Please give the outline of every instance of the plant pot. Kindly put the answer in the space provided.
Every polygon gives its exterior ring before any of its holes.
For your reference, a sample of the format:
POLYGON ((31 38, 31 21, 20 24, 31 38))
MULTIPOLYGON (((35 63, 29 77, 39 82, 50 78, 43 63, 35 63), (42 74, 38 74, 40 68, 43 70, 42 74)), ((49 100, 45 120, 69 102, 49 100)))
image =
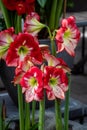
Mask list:
MULTIPOLYGON (((1 60, 0 63, 0 71, 1 79, 3 83, 11 98, 16 105, 17 105, 18 101, 17 103, 18 100, 17 99, 17 87, 13 85, 15 84, 12 83, 14 76, 14 72, 15 68, 13 67, 7 67, 5 63, 5 61, 1 60)), ((63 58, 66 63, 67 63, 70 68, 74 67, 73 66, 73 58, 70 56, 64 51, 56 56, 63 58)), ((40 40, 40 43, 43 44, 48 44, 50 47, 50 41, 48 40, 40 40)), ((46 108, 52 106, 54 103, 51 101, 48 102, 46 99, 46 108)))

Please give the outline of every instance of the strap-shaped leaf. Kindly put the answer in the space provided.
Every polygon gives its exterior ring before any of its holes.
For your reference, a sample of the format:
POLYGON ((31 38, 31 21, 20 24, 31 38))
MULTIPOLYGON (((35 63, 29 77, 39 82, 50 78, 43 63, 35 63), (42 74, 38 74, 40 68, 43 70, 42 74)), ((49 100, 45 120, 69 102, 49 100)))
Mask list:
POLYGON ((0 130, 3 130, 3 124, 2 111, 2 103, 0 103, 0 130))
POLYGON ((44 8, 45 5, 47 0, 37 0, 37 1, 42 8, 44 8))

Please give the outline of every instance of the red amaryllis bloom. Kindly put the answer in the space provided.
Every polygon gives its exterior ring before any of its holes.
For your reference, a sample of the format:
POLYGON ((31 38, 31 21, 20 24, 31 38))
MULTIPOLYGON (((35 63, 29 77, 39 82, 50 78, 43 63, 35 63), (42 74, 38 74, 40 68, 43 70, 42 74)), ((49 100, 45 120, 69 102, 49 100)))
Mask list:
POLYGON ((43 28, 46 26, 38 21, 40 21, 40 18, 38 14, 34 12, 32 12, 28 15, 27 15, 24 25, 24 32, 27 32, 34 36, 37 36, 38 32, 43 28))
POLYGON ((28 70, 22 78, 20 82, 21 85, 23 90, 25 93, 25 98, 27 102, 31 102, 33 100, 39 101, 43 99, 43 83, 42 79, 43 75, 41 70, 36 67, 31 67, 29 70, 29 72, 28 70))
POLYGON ((17 3, 16 1, 15 8, 16 12, 17 10, 18 15, 25 14, 26 12, 26 3, 23 1, 18 1, 17 3))
POLYGON ((28 14, 35 11, 35 0, 26 0, 26 13, 28 14))
POLYGON ((7 9, 11 10, 15 10, 15 5, 18 0, 2 0, 7 9))
POLYGON ((23 62, 25 58, 28 57, 29 59, 30 60, 35 63, 37 64, 38 62, 38 64, 42 63, 42 55, 40 51, 40 49, 38 43, 34 38, 33 36, 27 33, 19 33, 19 34, 16 38, 13 43, 10 44, 12 45, 10 45, 6 59, 6 61, 7 65, 12 66, 17 66, 22 60, 23 62))
POLYGON ((63 69, 59 68, 51 67, 53 66, 49 66, 47 67, 46 67, 44 72, 45 72, 44 82, 44 86, 46 90, 47 96, 49 100, 54 100, 55 98, 64 99, 65 97, 64 93, 67 91, 68 87, 68 79, 66 75, 66 74, 63 69))
POLYGON ((63 60, 64 59, 58 58, 54 57, 56 56, 51 55, 48 53, 44 53, 44 58, 47 62, 49 67, 50 66, 53 66, 58 68, 62 68, 65 72, 69 72, 70 74, 70 69, 67 65, 63 60))
POLYGON ((35 0, 3 0, 4 5, 5 5, 8 10, 13 10, 11 11, 16 10, 18 14, 19 15, 32 12, 33 10, 34 12, 34 8, 35 0))
POLYGON ((32 12, 33 11, 34 11, 35 4, 35 0, 20 0, 22 1, 18 0, 16 3, 15 7, 18 14, 19 15, 27 13, 28 14, 32 12))
POLYGON ((14 33, 14 28, 12 27, 8 29, 0 32, 0 58, 4 58, 5 59, 7 52, 8 49, 11 43, 12 42, 13 42, 16 36, 14 33))
POLYGON ((25 61, 20 62, 20 64, 16 67, 15 72, 14 80, 14 84, 19 84, 21 79, 26 72, 33 66, 35 65, 31 62, 30 62, 28 57, 27 57, 23 60, 25 61))
POLYGON ((68 17, 70 18, 64 19, 62 21, 62 26, 58 31, 57 29, 56 40, 58 48, 58 52, 60 52, 64 50, 65 49, 71 56, 75 56, 75 52, 74 49, 76 48, 78 41, 80 38, 80 32, 76 25, 75 20, 76 19, 72 16, 68 17))

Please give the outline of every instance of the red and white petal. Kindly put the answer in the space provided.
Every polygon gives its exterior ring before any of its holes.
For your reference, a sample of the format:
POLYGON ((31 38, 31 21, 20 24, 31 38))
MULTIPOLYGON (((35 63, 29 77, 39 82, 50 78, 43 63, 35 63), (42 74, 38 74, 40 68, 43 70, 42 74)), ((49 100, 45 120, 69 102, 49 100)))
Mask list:
POLYGON ((75 52, 74 49, 73 44, 70 44, 69 41, 65 41, 64 43, 65 47, 65 49, 71 56, 75 56, 75 52))
POLYGON ((47 96, 48 100, 55 100, 56 97, 55 96, 53 92, 54 91, 47 91, 47 96))
POLYGON ((60 99, 64 99, 65 97, 64 91, 62 90, 63 89, 57 86, 53 88, 53 90, 55 97, 59 98, 60 99))
POLYGON ((27 89, 25 93, 25 98, 26 102, 30 102, 34 100, 34 94, 31 87, 27 89))

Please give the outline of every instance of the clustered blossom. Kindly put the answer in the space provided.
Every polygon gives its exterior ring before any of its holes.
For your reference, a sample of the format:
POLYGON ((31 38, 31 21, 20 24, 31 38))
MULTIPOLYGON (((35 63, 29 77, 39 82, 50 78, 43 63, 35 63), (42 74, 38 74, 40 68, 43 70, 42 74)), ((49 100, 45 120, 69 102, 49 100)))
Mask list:
POLYGON ((3 0, 3 2, 7 9, 12 11, 16 10, 18 14, 18 15, 25 14, 27 11, 27 14, 33 11, 34 11, 35 1, 36 0, 3 0))
MULTIPOLYGON (((44 88, 46 91, 48 100, 53 100, 57 98, 62 99, 66 98, 65 97, 65 93, 68 89, 68 80, 67 73, 70 73, 70 69, 64 61, 60 58, 58 58, 50 54, 50 51, 48 45, 40 45, 38 40, 37 37, 38 32, 45 26, 39 22, 39 17, 36 13, 32 12, 26 17, 24 25, 24 31, 15 35, 13 27, 1 32, 0 33, 0 58, 4 59, 5 60, 7 65, 9 66, 13 66, 17 67, 15 69, 14 84, 20 84, 22 88, 22 92, 25 94, 25 98, 27 102, 31 102, 33 100, 39 101, 43 99, 44 95, 44 88)), ((75 18, 72 16, 66 19, 63 19, 62 24, 62 26, 57 31, 55 38, 57 42, 58 50, 58 52, 60 52, 64 49, 72 56, 76 55, 75 54, 74 50, 80 37, 80 34, 78 29, 75 23, 75 18)), ((23 0, 19 1, 15 0, 8 2, 8 0, 3 0, 7 8, 11 10, 15 10, 20 14, 25 12, 26 3, 30 4, 34 3, 34 0, 23 0), (16 10, 19 2, 21 6, 18 11, 16 10), (23 8, 21 10, 21 8, 23 4, 23 8)))

